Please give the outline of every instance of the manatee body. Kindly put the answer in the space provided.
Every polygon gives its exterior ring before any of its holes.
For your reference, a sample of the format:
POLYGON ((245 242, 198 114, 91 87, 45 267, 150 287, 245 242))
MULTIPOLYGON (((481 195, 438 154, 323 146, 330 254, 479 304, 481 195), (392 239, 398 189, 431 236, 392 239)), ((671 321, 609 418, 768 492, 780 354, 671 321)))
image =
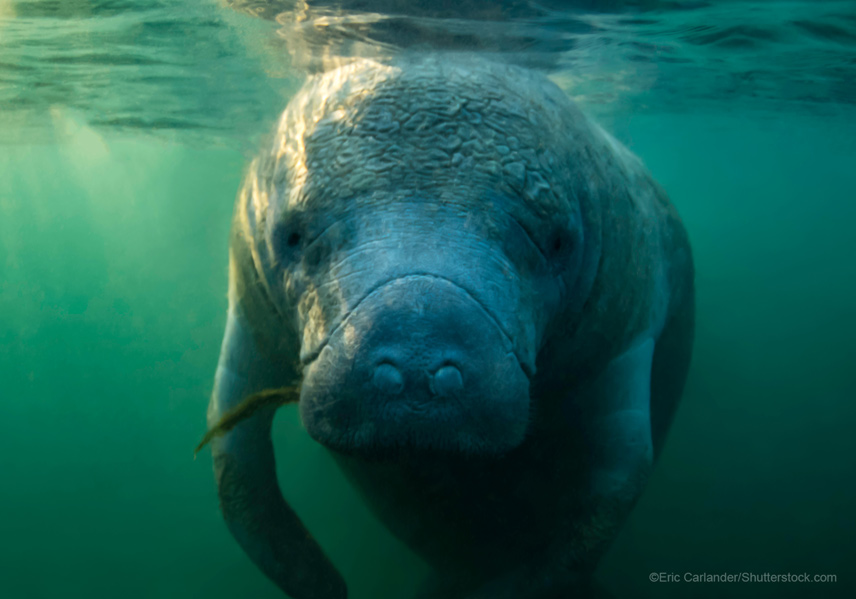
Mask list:
MULTIPOLYGON (((556 86, 537 73, 472 57, 435 54, 400 58, 388 65, 365 60, 311 78, 284 112, 273 143, 253 163, 237 200, 231 240, 228 321, 208 418, 212 424, 250 393, 300 383, 299 413, 310 436, 330 449, 384 524, 436 568, 435 596, 498 599, 543 598, 578 593, 642 490, 680 396, 689 363, 693 328, 693 269, 689 243, 676 211, 637 158, 584 116, 556 86)), ((281 496, 276 480, 270 429, 274 410, 261 410, 212 444, 223 513, 233 534, 260 568, 289 595, 297 598, 346 596, 346 585, 281 496)))

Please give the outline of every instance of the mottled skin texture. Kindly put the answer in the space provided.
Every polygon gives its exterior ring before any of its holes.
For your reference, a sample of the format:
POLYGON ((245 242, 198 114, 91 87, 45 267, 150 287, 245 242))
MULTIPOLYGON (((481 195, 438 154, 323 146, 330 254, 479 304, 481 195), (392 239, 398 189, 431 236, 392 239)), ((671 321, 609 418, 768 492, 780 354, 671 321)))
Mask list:
MULTIPOLYGON (((693 273, 689 243, 674 208, 638 160, 588 119, 553 84, 536 73, 466 57, 440 54, 399 58, 391 67, 367 61, 312 78, 285 111, 273 144, 252 165, 237 202, 230 254, 229 320, 209 414, 210 423, 251 392, 302 382, 300 413, 310 435, 330 449, 383 523, 436 567, 437 577, 426 589, 427 596, 474 599, 532 599, 577 594, 640 494, 680 397, 690 357, 693 320, 693 273)), ((345 597, 345 584, 281 497, 276 482, 268 410, 241 424, 212 445, 222 506, 229 527, 254 561, 286 592, 295 597, 345 597)))

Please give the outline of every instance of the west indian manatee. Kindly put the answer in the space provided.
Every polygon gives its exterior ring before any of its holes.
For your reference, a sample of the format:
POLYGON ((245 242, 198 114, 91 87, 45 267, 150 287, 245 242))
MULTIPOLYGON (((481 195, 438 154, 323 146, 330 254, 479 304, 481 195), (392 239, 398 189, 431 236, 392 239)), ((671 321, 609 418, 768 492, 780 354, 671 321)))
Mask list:
POLYGON ((642 490, 679 400, 690 358, 693 323, 693 267, 688 240, 675 209, 636 157, 583 115, 561 90, 539 73, 475 57, 442 53, 412 54, 385 63, 363 60, 311 77, 284 111, 273 141, 252 164, 237 200, 231 239, 228 319, 208 417, 211 428, 231 414, 211 443, 222 510, 230 530, 256 564, 287 594, 296 598, 345 598, 346 584, 281 495, 275 473, 271 427, 278 389, 285 389, 281 403, 295 399, 308 435, 329 449, 385 525, 437 569, 431 597, 477 599, 516 599, 578 596, 642 490), (263 398, 252 410, 241 404, 247 397, 263 398))

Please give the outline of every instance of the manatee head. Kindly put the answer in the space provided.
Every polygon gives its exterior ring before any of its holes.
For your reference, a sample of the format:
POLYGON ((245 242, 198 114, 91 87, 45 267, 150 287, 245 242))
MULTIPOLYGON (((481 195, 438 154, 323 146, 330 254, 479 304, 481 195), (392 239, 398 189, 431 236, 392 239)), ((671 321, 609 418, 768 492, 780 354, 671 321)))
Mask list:
POLYGON ((437 56, 403 58, 389 65, 364 60, 310 79, 282 115, 272 148, 254 162, 238 205, 239 226, 251 238, 259 275, 279 319, 286 323, 303 373, 299 412, 311 437, 339 452, 368 456, 398 450, 500 455, 518 446, 525 438, 535 404, 531 398, 539 352, 550 340, 569 335, 592 286, 598 259, 598 220, 589 196, 586 164, 593 162, 593 129, 559 89, 540 75, 487 61, 437 56))

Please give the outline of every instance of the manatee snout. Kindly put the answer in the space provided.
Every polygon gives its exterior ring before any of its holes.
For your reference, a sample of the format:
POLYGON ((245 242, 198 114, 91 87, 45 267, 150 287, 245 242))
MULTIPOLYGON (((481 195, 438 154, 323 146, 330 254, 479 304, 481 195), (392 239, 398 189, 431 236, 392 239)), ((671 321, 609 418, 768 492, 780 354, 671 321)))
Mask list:
POLYGON ((365 296, 332 332, 317 358, 305 368, 300 405, 304 424, 314 439, 341 452, 369 454, 397 448, 437 451, 454 451, 480 455, 501 453, 516 447, 525 436, 529 410, 529 382, 526 367, 519 362, 513 343, 498 320, 470 294, 456 283, 435 275, 409 275, 382 284, 365 296))

